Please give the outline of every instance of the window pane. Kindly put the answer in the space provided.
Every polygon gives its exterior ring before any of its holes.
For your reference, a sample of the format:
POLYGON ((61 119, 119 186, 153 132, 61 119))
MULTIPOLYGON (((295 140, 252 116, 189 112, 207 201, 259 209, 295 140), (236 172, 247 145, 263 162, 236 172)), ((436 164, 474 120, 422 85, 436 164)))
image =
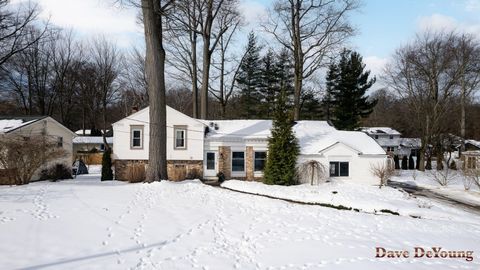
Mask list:
POLYGON ((133 138, 140 138, 141 136, 141 131, 139 130, 134 130, 133 133, 133 138))
POLYGON ((207 170, 214 170, 215 168, 215 154, 213 153, 207 153, 207 170))
POLYGON ((330 176, 333 177, 339 176, 339 163, 337 162, 330 162, 330 176))
POLYGON ((340 176, 349 176, 349 163, 347 162, 340 162, 340 176))
POLYGON ((133 138, 133 146, 136 147, 140 147, 141 145, 141 140, 138 138, 133 138))
POLYGON ((180 138, 177 138, 176 141, 176 147, 184 147, 184 140, 180 138))
POLYGON ((185 130, 181 129, 182 130, 176 130, 175 133, 175 147, 177 147, 181 148, 185 147, 185 130))
POLYGON ((244 170, 244 152, 232 152, 232 171, 238 171, 243 172, 244 170))
POLYGON ((265 166, 266 152, 255 152, 254 155, 255 160, 254 161, 254 171, 263 171, 265 166))

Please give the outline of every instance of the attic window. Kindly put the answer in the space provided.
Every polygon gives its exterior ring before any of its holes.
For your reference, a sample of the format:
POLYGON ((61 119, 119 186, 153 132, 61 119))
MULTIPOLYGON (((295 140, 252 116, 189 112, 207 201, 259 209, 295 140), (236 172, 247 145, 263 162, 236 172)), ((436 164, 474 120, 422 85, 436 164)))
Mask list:
POLYGON ((63 146, 63 137, 58 137, 57 140, 57 146, 58 148, 62 148, 63 146))

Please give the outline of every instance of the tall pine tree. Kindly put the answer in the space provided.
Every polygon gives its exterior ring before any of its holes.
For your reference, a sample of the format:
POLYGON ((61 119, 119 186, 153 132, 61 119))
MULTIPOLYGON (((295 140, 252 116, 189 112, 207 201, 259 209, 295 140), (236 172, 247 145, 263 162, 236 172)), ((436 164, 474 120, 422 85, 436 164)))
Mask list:
POLYGON ((327 92, 329 84, 331 87, 331 99, 330 103, 333 107, 331 119, 335 127, 341 130, 354 130, 359 127, 361 119, 366 117, 372 112, 377 100, 370 101, 366 93, 369 88, 375 83, 376 79, 369 79, 370 71, 365 71, 365 65, 360 55, 355 51, 344 50, 341 55, 341 58, 338 64, 332 64, 327 77, 327 92))
POLYGON ((236 81, 240 91, 240 101, 243 113, 242 117, 249 119, 260 117, 259 108, 260 98, 259 90, 261 85, 261 73, 260 48, 257 44, 257 40, 254 33, 250 32, 248 39, 248 42, 244 57, 240 65, 239 73, 238 73, 236 81))
POLYGON ((287 185, 292 185, 296 183, 296 164, 299 153, 298 143, 292 128, 294 126, 292 111, 286 107, 287 98, 286 91, 283 89, 277 99, 271 133, 271 137, 269 138, 268 153, 264 174, 264 181, 266 184, 287 185))
POLYGON ((275 103, 279 90, 278 73, 278 69, 276 65, 275 59, 277 58, 273 50, 269 49, 266 54, 262 58, 261 83, 259 93, 261 96, 261 102, 260 109, 261 113, 264 118, 271 118, 273 115, 275 103))

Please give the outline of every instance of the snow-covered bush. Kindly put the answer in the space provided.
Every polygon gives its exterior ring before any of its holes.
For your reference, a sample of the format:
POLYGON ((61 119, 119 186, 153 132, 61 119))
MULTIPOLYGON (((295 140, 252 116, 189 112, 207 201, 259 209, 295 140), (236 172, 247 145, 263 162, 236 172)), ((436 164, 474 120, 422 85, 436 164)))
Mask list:
POLYGON ((312 160, 304 162, 297 167, 297 178, 299 183, 309 183, 312 185, 321 183, 326 181, 327 179, 327 170, 325 166, 321 163, 315 160, 312 160))
POLYGON ((373 175, 379 178, 380 181, 379 188, 386 185, 391 176, 393 176, 394 172, 395 172, 394 167, 390 163, 388 159, 386 162, 378 164, 371 164, 371 168, 370 169, 373 175))
POLYGON ((31 135, 26 137, 15 135, 4 135, 0 137, 0 168, 10 172, 9 175, 9 182, 19 185, 28 184, 34 175, 43 165, 58 159, 66 157, 67 153, 63 148, 58 146, 58 142, 56 137, 44 135, 31 135))

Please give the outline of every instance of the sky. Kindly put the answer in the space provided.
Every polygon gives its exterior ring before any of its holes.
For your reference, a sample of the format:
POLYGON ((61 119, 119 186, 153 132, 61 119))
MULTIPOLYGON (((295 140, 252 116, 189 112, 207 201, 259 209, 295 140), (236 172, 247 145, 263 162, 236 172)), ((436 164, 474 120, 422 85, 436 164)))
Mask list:
MULTIPOLYGON (((367 66, 375 74, 379 74, 390 57, 398 47, 414 38, 416 33, 427 30, 455 29, 468 32, 480 37, 480 0, 363 0, 363 4, 360 10, 350 14, 350 20, 358 30, 358 34, 351 38, 348 45, 362 55, 367 66)), ((81 38, 98 35, 105 35, 125 49, 143 42, 143 31, 137 23, 137 9, 114 6, 115 0, 37 0, 42 8, 41 17, 49 20, 51 24, 73 29, 81 38)), ((259 21, 267 15, 267 10, 272 4, 274 0, 240 0, 240 9, 246 21, 243 31, 247 33, 251 30, 257 31, 260 38, 266 34, 260 32, 257 26, 259 21)))

